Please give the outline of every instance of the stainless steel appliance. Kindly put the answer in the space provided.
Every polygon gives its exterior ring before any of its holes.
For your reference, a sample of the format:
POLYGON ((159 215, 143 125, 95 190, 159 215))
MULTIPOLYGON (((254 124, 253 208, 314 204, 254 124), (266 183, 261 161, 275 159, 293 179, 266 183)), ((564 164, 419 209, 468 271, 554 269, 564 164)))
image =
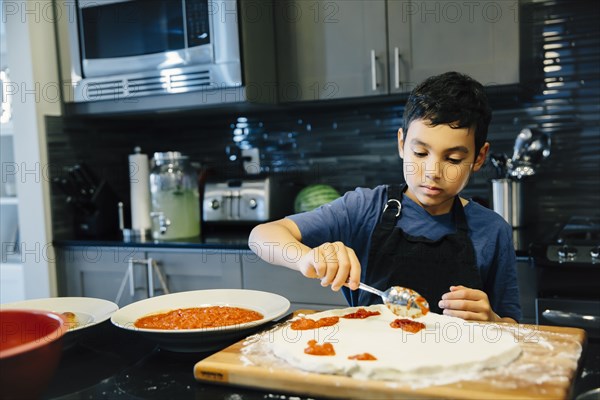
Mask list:
POLYGON ((256 179, 230 180, 219 182, 206 183, 204 191, 203 208, 203 221, 210 223, 242 223, 263 222, 280 218, 291 213, 293 206, 293 201, 295 193, 291 186, 282 179, 275 177, 267 177, 256 179))
POLYGON ((536 318, 538 324, 579 327, 585 329, 588 335, 588 347, 586 351, 582 371, 576 385, 575 396, 589 389, 600 387, 600 217, 573 216, 547 243, 534 243, 531 248, 531 253, 535 266, 537 278, 536 318))
POLYGON ((262 36, 273 33, 261 0, 252 3, 262 18, 241 18, 246 3, 231 0, 77 0, 73 2, 56 2, 57 33, 65 102, 84 103, 105 100, 120 102, 121 107, 139 107, 138 98, 160 94, 179 94, 198 91, 211 91, 211 96, 194 97, 195 104, 243 101, 235 91, 219 96, 216 91, 242 87, 247 76, 243 76, 242 51, 245 63, 255 71, 261 69, 268 73, 273 72, 274 62, 270 63, 264 52, 270 52, 269 44, 262 36), (246 50, 240 46, 240 33, 249 35, 246 50), (256 41, 260 41, 263 49, 256 51, 256 41), (257 69, 257 57, 263 57, 257 69))
POLYGON ((499 214, 514 228, 519 228, 525 226, 525 190, 523 181, 509 178, 491 179, 492 189, 492 203, 494 211, 499 214))

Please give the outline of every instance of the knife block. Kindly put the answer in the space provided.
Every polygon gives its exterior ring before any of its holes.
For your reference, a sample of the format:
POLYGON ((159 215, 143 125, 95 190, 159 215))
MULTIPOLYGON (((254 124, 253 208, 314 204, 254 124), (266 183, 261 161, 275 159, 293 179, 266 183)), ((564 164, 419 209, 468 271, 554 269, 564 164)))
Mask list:
POLYGON ((119 235, 118 214, 118 206, 119 198, 112 188, 108 185, 106 181, 102 181, 99 185, 98 188, 90 200, 90 208, 89 212, 75 214, 75 233, 77 237, 90 238, 98 238, 115 237, 119 235))

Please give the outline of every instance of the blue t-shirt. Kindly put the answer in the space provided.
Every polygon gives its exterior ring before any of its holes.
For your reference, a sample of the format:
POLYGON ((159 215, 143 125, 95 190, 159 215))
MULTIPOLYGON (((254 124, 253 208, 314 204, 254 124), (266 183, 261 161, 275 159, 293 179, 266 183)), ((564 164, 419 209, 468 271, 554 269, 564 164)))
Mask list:
MULTIPOLYGON (((372 234, 383 213, 383 208, 387 201, 387 193, 386 186, 379 186, 373 189, 360 188, 346 193, 343 197, 309 212, 297 214, 288 217, 296 223, 302 235, 302 242, 309 247, 316 247, 326 242, 340 241, 354 250, 361 264, 361 279, 364 279, 365 272, 368 267, 368 254, 372 234)), ((516 269, 516 257, 512 237, 512 229, 500 215, 470 200, 464 207, 470 237, 475 251, 476 263, 492 308, 500 317, 510 317, 518 321, 521 317, 516 269)), ((443 215, 430 215, 427 211, 405 195, 402 199, 402 212, 397 224, 403 231, 413 236, 420 236, 435 240, 456 231, 451 212, 443 215)))

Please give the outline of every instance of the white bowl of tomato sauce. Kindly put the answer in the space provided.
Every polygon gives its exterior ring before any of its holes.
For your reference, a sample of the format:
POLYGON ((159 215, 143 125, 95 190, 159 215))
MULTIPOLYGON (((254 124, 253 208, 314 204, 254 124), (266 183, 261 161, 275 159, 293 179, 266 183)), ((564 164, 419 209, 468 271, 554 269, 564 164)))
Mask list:
POLYGON ((197 352, 218 350, 234 342, 259 330, 261 326, 280 317, 286 313, 290 306, 289 300, 277 294, 261 291, 238 289, 213 289, 182 292, 159 296, 139 301, 124 307, 112 315, 111 321, 116 327, 139 333, 154 341, 162 348, 166 350, 182 352, 197 352))

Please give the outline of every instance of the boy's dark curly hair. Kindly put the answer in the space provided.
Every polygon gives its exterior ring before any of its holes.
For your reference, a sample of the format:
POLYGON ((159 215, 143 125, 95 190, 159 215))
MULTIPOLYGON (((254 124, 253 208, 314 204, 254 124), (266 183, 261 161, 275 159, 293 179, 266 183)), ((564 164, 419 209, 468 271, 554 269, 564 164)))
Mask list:
POLYGON ((489 124, 491 120, 491 110, 483 86, 472 78, 464 74, 456 72, 448 72, 443 74, 428 78, 411 91, 403 115, 403 135, 405 140, 411 122, 415 120, 423 120, 434 126, 446 124, 453 128, 473 127, 475 131, 475 149, 477 154, 486 141, 489 124))

